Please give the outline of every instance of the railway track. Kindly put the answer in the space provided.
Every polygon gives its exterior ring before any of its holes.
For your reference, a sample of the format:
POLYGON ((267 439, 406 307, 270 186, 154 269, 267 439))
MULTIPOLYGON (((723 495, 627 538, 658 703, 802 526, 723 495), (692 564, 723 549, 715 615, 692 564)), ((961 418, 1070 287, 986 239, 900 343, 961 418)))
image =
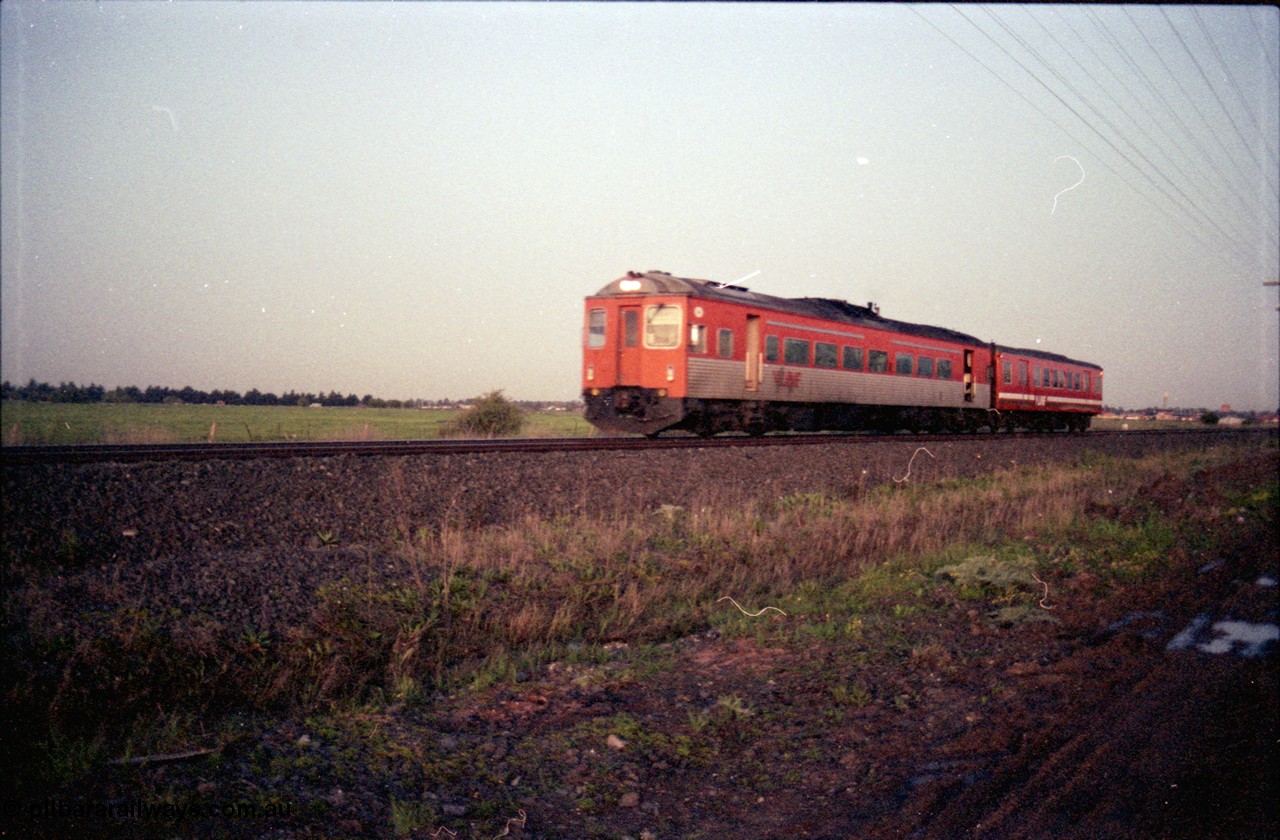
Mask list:
MULTIPOLYGON (((5 446, 2 451, 5 465, 25 465, 163 461, 200 461, 343 456, 378 457, 416 455, 443 455, 515 452, 524 453, 726 448, 847 444, 887 441, 930 443, 958 440, 988 440, 1066 437, 1065 432, 1048 433, 980 434, 941 435, 935 434, 805 434, 711 437, 682 436, 658 438, 626 437, 468 440, 330 441, 251 442, 247 443, 106 444, 5 446)), ((1123 435, 1196 436, 1217 435, 1228 441, 1239 435, 1276 434, 1272 428, 1231 431, 1208 429, 1146 431, 1092 431, 1085 434, 1089 439, 1123 435)))

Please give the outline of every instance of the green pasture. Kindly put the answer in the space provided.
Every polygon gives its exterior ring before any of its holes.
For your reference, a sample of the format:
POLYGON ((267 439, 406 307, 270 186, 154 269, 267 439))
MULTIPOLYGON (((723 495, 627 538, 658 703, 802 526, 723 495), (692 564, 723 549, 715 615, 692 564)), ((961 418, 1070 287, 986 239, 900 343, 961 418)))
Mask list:
MULTIPOLYGON (((355 407, 314 407, 117 404, 69 404, 4 401, 0 406, 4 445, 103 443, 193 443, 210 441, 230 443, 302 440, 394 440, 439 438, 441 427, 457 416, 460 410, 432 409, 382 409, 355 407)), ((592 429, 577 412, 527 412, 524 437, 575 437, 592 435, 592 429)))

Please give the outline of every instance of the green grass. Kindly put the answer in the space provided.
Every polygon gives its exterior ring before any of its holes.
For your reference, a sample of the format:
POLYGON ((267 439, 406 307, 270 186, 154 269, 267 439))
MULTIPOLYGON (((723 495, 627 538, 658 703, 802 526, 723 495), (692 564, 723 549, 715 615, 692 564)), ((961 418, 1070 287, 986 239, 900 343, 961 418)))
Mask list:
MULTIPOLYGON (((354 407, 304 407, 122 404, 68 404, 4 401, 0 406, 0 424, 5 445, 104 443, 196 443, 209 441, 229 443, 304 440, 398 440, 439 438, 442 429, 460 414, 459 410, 431 409, 381 409, 354 407)), ((576 412, 528 413, 524 437, 576 437, 592 435, 591 426, 576 412)))

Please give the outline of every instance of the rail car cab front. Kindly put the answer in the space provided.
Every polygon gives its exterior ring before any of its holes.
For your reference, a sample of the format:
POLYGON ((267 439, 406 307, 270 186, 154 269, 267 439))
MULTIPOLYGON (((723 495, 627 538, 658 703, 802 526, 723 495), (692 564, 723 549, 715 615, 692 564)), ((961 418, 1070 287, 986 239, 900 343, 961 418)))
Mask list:
POLYGON ((587 420, 605 432, 654 434, 678 423, 683 417, 686 375, 684 334, 689 285, 668 275, 652 272, 645 274, 632 273, 605 286, 599 293, 586 299, 583 376, 583 389, 587 420))

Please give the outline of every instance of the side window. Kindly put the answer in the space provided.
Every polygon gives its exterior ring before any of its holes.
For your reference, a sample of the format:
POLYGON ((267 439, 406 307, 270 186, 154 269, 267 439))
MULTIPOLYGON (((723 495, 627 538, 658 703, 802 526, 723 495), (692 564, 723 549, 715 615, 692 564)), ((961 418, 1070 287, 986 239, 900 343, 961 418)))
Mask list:
POLYGON ((917 366, 917 375, 923 377, 933 377, 934 359, 927 357, 920 357, 917 366))
POLYGON ((1002 364, 1002 380, 1004 384, 1012 384, 1012 361, 1005 360, 1002 364))
POLYGON ((1082 380, 1080 371, 1074 374, 1074 388, 1077 392, 1082 390, 1082 380))
POLYGON ((847 346, 843 348, 843 368, 851 370, 861 370, 863 366, 863 352, 862 348, 847 346))
POLYGON ((1091 373, 1087 371, 1083 373, 1083 385, 1085 391, 1091 393, 1092 391, 1091 373))
POLYGON ((701 353, 706 353, 706 325, 694 324, 690 328, 690 352, 701 353))
POLYGON ((895 359, 895 373, 902 375, 911 375, 914 367, 914 360, 911 354, 897 353, 895 359))
POLYGON ((1041 366, 1033 366, 1033 383, 1036 388, 1041 386, 1041 366))
POLYGON ((779 359, 779 340, 777 336, 768 335, 765 341, 765 362, 777 363, 779 359))
POLYGON ((886 372, 888 369, 888 356, 887 352, 878 350, 869 350, 869 363, 868 370, 874 372, 886 372))
POLYGON ((784 339, 784 360, 786 364, 801 365, 809 365, 809 359, 810 343, 804 340, 789 338, 784 339))
POLYGON ((952 362, 948 359, 940 359, 937 363, 937 378, 944 379, 952 379, 952 362))
POLYGON ((834 343, 816 342, 814 348, 814 362, 815 366, 827 368, 835 368, 837 365, 837 347, 834 343))
POLYGON ((645 318, 644 343, 647 348, 661 349, 678 347, 682 323, 682 309, 678 306, 667 304, 660 304, 647 307, 645 318))
POLYGON ((1018 365, 1018 385, 1025 387, 1028 383, 1028 362, 1024 361, 1019 361, 1018 365))
POLYGON ((587 344, 589 348, 596 349, 604 347, 606 338, 606 314, 604 309, 591 309, 588 315, 587 344))
POLYGON ((733 358, 733 333, 732 329, 722 328, 718 330, 717 343, 717 355, 721 358, 733 358))

